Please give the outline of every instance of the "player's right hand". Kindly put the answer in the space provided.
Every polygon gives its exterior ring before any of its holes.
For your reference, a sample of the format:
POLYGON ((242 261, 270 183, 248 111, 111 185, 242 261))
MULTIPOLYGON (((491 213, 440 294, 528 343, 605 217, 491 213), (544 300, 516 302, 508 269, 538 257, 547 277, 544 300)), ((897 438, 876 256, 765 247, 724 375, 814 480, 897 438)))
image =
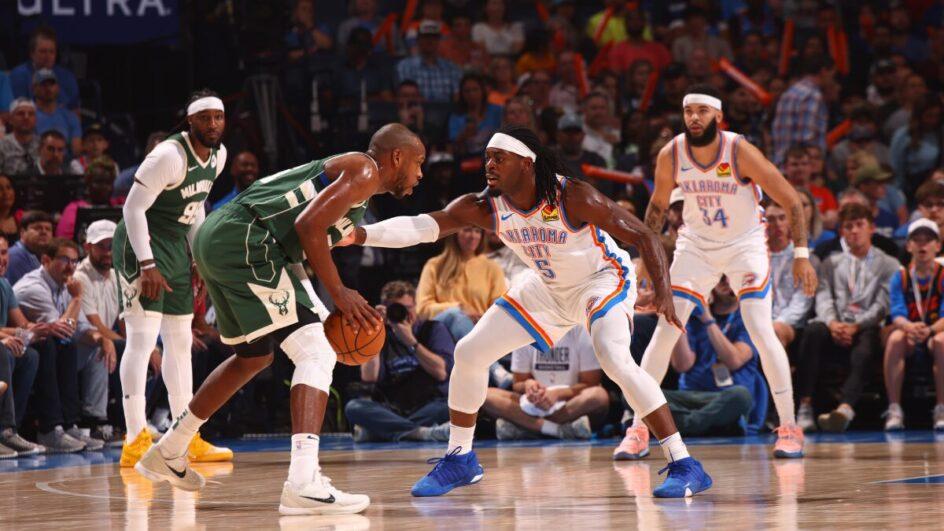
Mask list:
POLYGON ((377 310, 369 305, 367 301, 356 291, 342 286, 338 292, 331 295, 334 302, 336 309, 342 313, 349 325, 355 328, 360 328, 376 330, 381 326, 383 318, 377 310))
POLYGON ((656 313, 664 318, 668 323, 682 331, 684 331, 685 327, 677 316, 675 310, 673 298, 671 291, 666 294, 656 294, 654 304, 656 308, 656 313))
POLYGON ((141 270, 141 296, 153 300, 157 300, 160 296, 162 291, 172 292, 173 291, 157 267, 141 270))

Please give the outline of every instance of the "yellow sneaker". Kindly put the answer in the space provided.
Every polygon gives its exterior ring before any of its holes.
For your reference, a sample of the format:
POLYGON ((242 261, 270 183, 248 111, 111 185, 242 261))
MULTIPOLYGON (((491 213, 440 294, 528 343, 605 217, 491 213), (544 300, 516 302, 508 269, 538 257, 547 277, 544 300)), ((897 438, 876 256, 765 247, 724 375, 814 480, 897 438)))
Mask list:
POLYGON ((133 467, 150 448, 153 445, 151 435, 145 427, 129 445, 126 439, 122 446, 122 450, 120 460, 120 467, 133 467))
POLYGON ((198 432, 191 441, 188 451, 188 456, 191 462, 208 462, 231 461, 233 458, 233 452, 228 448, 215 446, 205 441, 198 432))

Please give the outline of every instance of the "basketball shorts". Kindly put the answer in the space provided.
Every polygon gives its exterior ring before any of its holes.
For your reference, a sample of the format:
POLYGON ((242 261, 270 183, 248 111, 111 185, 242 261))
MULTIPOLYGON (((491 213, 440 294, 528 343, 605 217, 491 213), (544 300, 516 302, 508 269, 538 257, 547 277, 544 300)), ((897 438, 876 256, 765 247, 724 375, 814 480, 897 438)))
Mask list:
POLYGON ((298 264, 291 263, 279 244, 244 206, 231 202, 210 214, 198 231, 193 246, 194 258, 216 312, 222 342, 231 345, 250 343, 276 330, 296 324, 299 320, 298 306, 308 308, 323 321, 327 316, 327 310, 311 289, 309 283, 302 283, 303 268, 298 264))
POLYGON ((193 314, 193 295, 191 272, 191 264, 186 237, 171 237, 163 236, 159 233, 151 233, 150 244, 157 267, 171 288, 171 292, 164 291, 155 299, 141 298, 140 279, 140 271, 137 258, 128 238, 125 226, 123 222, 118 225, 113 238, 113 267, 117 273, 119 305, 122 318, 128 315, 140 315, 159 316, 163 315, 188 316, 193 314))
POLYGON ((670 272, 671 284, 674 296, 683 298, 707 308, 707 297, 723 275, 727 276, 729 284, 740 300, 748 298, 765 298, 770 291, 770 263, 766 240, 766 229, 762 226, 732 242, 722 243, 707 243, 682 234, 678 237, 670 272))
POLYGON ((630 269, 623 276, 612 270, 603 270, 589 277, 585 283, 565 290, 551 289, 533 269, 520 274, 508 292, 497 299, 495 304, 503 308, 534 338, 533 346, 542 352, 546 352, 574 326, 586 326, 589 332, 592 323, 610 311, 624 312, 631 319, 636 298, 635 279, 630 269))

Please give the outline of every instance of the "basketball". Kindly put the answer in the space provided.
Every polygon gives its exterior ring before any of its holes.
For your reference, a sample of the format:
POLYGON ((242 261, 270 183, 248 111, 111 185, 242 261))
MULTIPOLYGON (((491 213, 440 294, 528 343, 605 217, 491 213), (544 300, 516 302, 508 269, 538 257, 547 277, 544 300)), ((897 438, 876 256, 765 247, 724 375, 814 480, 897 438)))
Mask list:
POLYGON ((381 326, 375 331, 364 329, 355 330, 347 324, 345 320, 339 312, 335 311, 329 315, 324 325, 325 334, 336 353, 338 362, 351 366, 360 366, 379 354, 385 342, 385 327, 381 326))

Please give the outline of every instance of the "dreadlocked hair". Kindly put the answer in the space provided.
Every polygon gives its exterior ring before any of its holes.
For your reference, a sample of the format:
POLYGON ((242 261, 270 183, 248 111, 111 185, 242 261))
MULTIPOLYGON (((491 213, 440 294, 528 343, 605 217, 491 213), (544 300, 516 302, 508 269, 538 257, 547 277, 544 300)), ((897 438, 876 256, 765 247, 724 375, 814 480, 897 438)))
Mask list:
POLYGON ((543 200, 549 205, 554 206, 558 203, 561 187, 557 174, 566 175, 566 168, 558 153, 554 150, 543 147, 537 135, 531 128, 520 126, 505 126, 500 132, 515 138, 523 143, 537 155, 534 166, 537 201, 543 200))

